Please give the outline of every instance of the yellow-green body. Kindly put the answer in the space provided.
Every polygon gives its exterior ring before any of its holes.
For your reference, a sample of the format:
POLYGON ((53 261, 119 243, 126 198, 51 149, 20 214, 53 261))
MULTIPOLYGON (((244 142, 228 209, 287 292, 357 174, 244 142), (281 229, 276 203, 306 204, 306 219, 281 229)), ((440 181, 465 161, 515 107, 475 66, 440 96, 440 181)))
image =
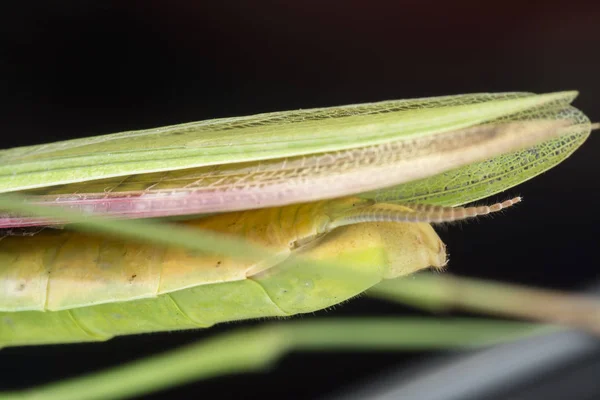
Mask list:
MULTIPOLYGON (((223 321, 309 312, 337 304, 386 279, 446 263, 443 245, 429 225, 406 223, 364 223, 325 231, 327 220, 363 202, 398 203, 414 202, 454 206, 491 195, 546 170, 570 155, 589 136, 590 121, 571 105, 575 91, 540 95, 519 93, 466 95, 397 101, 277 113, 202 122, 0 151, 0 192, 26 191, 32 203, 124 218, 166 216, 233 211, 180 223, 196 229, 229 234, 269 249, 268 254, 258 261, 229 246, 220 256, 204 245, 197 251, 158 243, 156 230, 143 241, 144 229, 126 228, 137 233, 133 242, 116 236, 47 229, 31 237, 7 237, 0 241, 0 346, 102 340, 121 334, 202 327, 223 321), (348 268, 348 273, 340 277, 338 268, 324 268, 327 263, 348 268), (361 197, 328 200, 349 195, 361 197)), ((0 227, 29 226, 65 220, 53 217, 51 208, 31 220, 15 203, 0 213, 0 227)))
MULTIPOLYGON (((576 91, 538 95, 526 93, 472 94, 274 113, 199 122, 0 151, 0 228, 10 228, 75 222, 95 233, 46 230, 32 237, 6 237, 0 240, 0 347, 7 346, 106 340, 116 335, 206 327, 218 322, 309 312, 338 304, 382 281, 446 262, 445 248, 429 224, 369 222, 352 225, 324 228, 333 215, 362 202, 457 206, 501 192, 555 166, 579 148, 594 127, 583 113, 571 106, 576 91), (235 211, 178 224, 199 230, 195 232, 155 221, 112 221, 87 215, 132 218, 175 216, 235 211), (254 250, 245 240, 269 249, 258 261, 254 250), (237 240, 207 234, 206 230, 237 236, 237 240), (336 199, 343 196, 357 196, 361 199, 336 199), (3 194, 14 191, 27 196, 3 194)), ((143 384, 147 390, 176 383, 196 368, 202 377, 242 370, 245 365, 265 365, 276 355, 292 349, 384 348, 402 343, 408 348, 437 347, 445 340, 447 345, 489 343, 490 336, 507 340, 497 325, 463 323, 449 327, 447 322, 362 321, 356 323, 300 324, 279 329, 278 335, 268 329, 208 341, 196 349, 184 348, 177 357, 155 359, 111 373, 29 393, 33 397, 58 398, 103 393, 108 398, 141 392, 129 389, 143 384), (112 390, 118 380, 125 389, 112 390)), ((562 323, 599 331, 590 304, 546 293, 540 300, 539 291, 468 283, 454 287, 417 278, 398 282, 418 284, 399 290, 394 280, 377 286, 383 294, 393 285, 402 300, 422 305, 433 299, 477 310, 562 323)), ((378 208, 407 209, 401 206, 382 204, 378 208)))
MULTIPOLYGON (((47 230, 30 237, 7 237, 0 241, 0 308, 0 346, 104 340, 122 334, 207 327, 219 322, 261 317, 284 316, 314 311, 334 305, 357 295, 384 279, 399 277, 430 266, 441 267, 446 261, 445 247, 430 225, 422 223, 397 223, 377 222, 339 227, 330 232, 323 232, 324 225, 337 213, 365 204, 364 200, 350 198, 337 200, 222 214, 181 223, 191 227, 240 236, 273 250, 273 258, 245 262, 238 259, 77 232, 47 230), (348 278, 339 280, 335 272, 311 264, 310 260, 329 261, 348 266, 348 278), (360 274, 360 279, 351 278, 356 268, 360 274)), ((406 209, 391 204, 389 208, 406 209)))

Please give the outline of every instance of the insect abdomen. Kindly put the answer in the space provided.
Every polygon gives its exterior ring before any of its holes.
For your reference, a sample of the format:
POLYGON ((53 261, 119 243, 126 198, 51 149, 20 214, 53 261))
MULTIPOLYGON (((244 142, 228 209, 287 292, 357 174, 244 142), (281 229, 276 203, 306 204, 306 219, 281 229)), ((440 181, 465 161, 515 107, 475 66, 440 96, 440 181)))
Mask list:
POLYGON ((0 347, 8 346, 107 340, 113 336, 149 332, 177 330, 206 327, 221 322, 262 317, 283 316, 323 309, 353 297, 379 282, 386 262, 384 249, 375 246, 339 255, 336 259, 344 268, 323 268, 323 264, 307 261, 304 255, 291 257, 277 266, 245 280, 203 285, 168 293, 153 298, 103 304, 58 311, 0 312, 0 347))
MULTIPOLYGON (((207 327, 220 322, 261 317, 282 316, 311 312, 335 305, 361 293, 384 279, 405 275, 430 266, 441 266, 445 264, 444 246, 429 224, 411 223, 374 222, 339 227, 291 252, 288 257, 269 267, 237 279, 217 283, 211 282, 158 294, 151 298, 129 299, 102 304, 82 306, 53 311, 34 311, 0 312, 0 346, 43 344, 106 340, 117 335, 207 327)), ((203 256, 201 267, 220 269, 210 257, 208 264, 203 256)), ((41 260, 36 265, 43 266, 44 251, 37 249, 32 253, 41 260)), ((280 238, 271 232, 267 235, 285 243, 290 239, 286 236, 280 238)), ((159 288, 163 281, 157 273, 155 281, 159 288)), ((85 293, 85 286, 81 286, 80 292, 85 293)), ((184 264, 193 259, 184 258, 184 264)), ((286 210, 275 210, 278 214, 286 210)))
POLYGON ((119 335, 209 327, 215 323, 228 320, 284 315, 269 298, 259 284, 250 280, 205 285, 159 296, 154 298, 104 304, 67 310, 42 312, 37 311, 7 312, 0 312, 0 347, 8 346, 95 341, 103 341, 119 335))

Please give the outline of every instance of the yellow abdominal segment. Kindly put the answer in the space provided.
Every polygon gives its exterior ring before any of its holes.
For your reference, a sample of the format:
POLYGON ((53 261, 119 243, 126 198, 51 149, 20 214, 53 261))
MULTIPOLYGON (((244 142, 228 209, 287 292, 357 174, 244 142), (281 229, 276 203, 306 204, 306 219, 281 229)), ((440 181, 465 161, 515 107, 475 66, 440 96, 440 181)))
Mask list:
MULTIPOLYGON (((378 270, 375 281, 408 274, 429 266, 442 267, 446 260, 444 246, 430 225, 422 223, 398 223, 376 222, 339 227, 330 232, 322 231, 329 220, 349 208, 367 206, 371 203, 356 199, 337 200, 222 214, 181 223, 191 227, 239 236, 273 250, 273 256, 259 261, 243 261, 222 255, 208 254, 77 232, 45 230, 31 237, 7 237, 0 241, 0 311, 16 312, 26 310, 53 311, 154 297, 190 288, 276 274, 292 255, 302 255, 303 259, 325 260, 333 263, 346 262, 351 270, 351 259, 361 253, 373 255, 373 251, 380 255, 372 262, 378 270)), ((404 209, 400 206, 388 205, 393 208, 404 209)))

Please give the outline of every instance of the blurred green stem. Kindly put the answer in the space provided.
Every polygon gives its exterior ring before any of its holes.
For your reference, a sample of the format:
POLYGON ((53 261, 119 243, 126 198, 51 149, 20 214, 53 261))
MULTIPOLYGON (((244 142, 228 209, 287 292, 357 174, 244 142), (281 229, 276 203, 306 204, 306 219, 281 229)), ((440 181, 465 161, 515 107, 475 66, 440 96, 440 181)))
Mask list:
POLYGON ((418 350, 472 348, 491 345, 540 334, 546 331, 538 325, 524 323, 476 319, 455 319, 445 320, 421 318, 394 319, 390 318, 353 318, 349 319, 329 319, 321 321, 302 321, 272 324, 254 329, 241 329, 160 355, 155 356, 104 371, 23 391, 0 393, 2 399, 66 400, 101 399, 118 399, 147 393, 192 381, 221 375, 264 370, 289 351, 308 351, 335 350, 362 351, 418 350))

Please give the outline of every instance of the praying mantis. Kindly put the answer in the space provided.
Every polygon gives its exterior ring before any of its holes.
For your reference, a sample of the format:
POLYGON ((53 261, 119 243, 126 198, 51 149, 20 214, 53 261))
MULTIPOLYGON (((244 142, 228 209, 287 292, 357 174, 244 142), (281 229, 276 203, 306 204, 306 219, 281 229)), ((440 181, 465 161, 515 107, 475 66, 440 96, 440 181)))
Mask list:
POLYGON ((401 277, 428 267, 441 268, 447 263, 443 245, 428 223, 450 221, 496 211, 520 199, 478 208, 459 208, 463 204, 482 199, 537 175, 565 159, 584 142, 593 126, 585 116, 571 105, 575 91, 538 95, 519 93, 461 95, 287 112, 215 120, 0 151, 0 191, 10 193, 0 198, 0 225, 8 235, 0 242, 3 268, 0 273, 0 346, 105 340, 115 335, 203 327, 224 321, 310 312, 340 303, 378 284, 382 279, 401 277), (61 226, 70 221, 95 230, 84 234, 50 227, 30 236, 11 235, 21 229, 33 229, 37 226, 61 226), (146 218, 185 219, 167 226, 146 218), (126 240, 101 235, 108 232, 130 237, 126 240), (22 198, 12 198, 10 192, 23 194, 22 198), (155 244, 140 243, 141 237, 155 244))

